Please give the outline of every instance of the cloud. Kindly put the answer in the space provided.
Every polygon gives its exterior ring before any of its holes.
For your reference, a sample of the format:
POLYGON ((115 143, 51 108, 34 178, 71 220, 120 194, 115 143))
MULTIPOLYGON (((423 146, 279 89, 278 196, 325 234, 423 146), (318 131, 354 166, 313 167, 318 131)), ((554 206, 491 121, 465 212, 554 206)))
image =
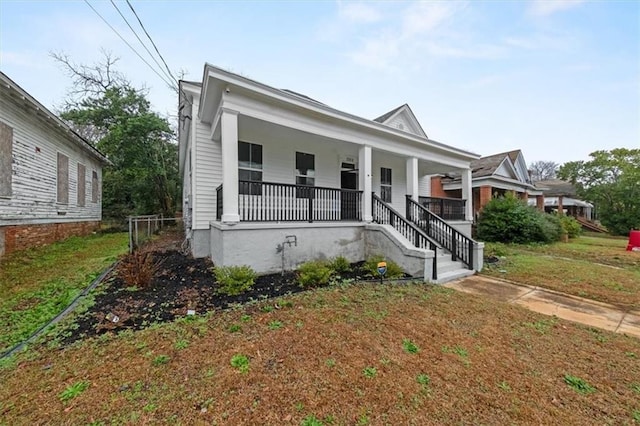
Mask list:
POLYGON ((351 2, 347 3, 342 2, 338 2, 339 17, 353 23, 374 23, 380 21, 382 18, 382 13, 371 4, 361 3, 355 3, 351 2))
POLYGON ((573 8, 578 6, 585 2, 583 0, 533 0, 529 7, 528 12, 533 16, 542 17, 549 16, 555 13, 573 8))

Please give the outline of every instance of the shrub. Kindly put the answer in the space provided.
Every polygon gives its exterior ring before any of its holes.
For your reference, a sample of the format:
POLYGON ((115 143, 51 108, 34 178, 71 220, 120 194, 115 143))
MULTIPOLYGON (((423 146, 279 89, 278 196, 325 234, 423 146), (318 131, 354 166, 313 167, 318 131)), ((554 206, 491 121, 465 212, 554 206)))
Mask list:
POLYGON ((559 240, 562 228, 557 217, 543 213, 534 208, 528 206, 520 200, 511 195, 493 199, 483 208, 478 221, 477 234, 479 239, 490 242, 519 243, 542 242, 546 243, 559 240))
POLYGON ((333 271, 327 262, 323 261, 309 261, 302 264, 298 269, 298 284, 303 287, 315 286, 328 284, 333 271))
POLYGON ((574 217, 565 215, 559 216, 560 223, 564 232, 566 232, 569 238, 575 238, 581 234, 582 228, 580 224, 574 217))
POLYGON ((334 271, 340 274, 346 273, 350 271, 351 270, 351 266, 349 262, 346 258, 342 256, 337 256, 339 257, 336 257, 331 261, 330 266, 334 271))
POLYGON ((230 295, 238 295, 252 288, 256 278, 256 274, 252 268, 243 264, 242 266, 233 266, 217 267, 213 269, 216 276, 219 287, 218 291, 223 294, 230 295))
POLYGON ((398 264, 391 260, 386 260, 383 256, 379 255, 375 255, 367 259, 363 267, 364 271, 370 276, 375 278, 379 277, 377 266, 379 262, 386 261, 387 265, 387 270, 384 278, 392 279, 404 277, 404 272, 398 264))
POLYGON ((144 288, 150 285, 152 279, 159 270, 162 263, 161 259, 156 262, 153 258, 153 253, 149 251, 137 250, 123 259, 119 271, 120 277, 130 286, 140 288, 144 288))

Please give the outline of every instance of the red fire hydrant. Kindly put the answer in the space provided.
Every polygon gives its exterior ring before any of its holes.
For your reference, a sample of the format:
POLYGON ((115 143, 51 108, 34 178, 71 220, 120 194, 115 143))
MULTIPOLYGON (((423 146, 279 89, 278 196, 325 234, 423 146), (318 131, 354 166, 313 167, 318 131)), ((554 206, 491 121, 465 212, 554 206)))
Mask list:
POLYGON ((626 250, 629 251, 640 251, 640 230, 631 230, 629 236, 629 242, 626 250))

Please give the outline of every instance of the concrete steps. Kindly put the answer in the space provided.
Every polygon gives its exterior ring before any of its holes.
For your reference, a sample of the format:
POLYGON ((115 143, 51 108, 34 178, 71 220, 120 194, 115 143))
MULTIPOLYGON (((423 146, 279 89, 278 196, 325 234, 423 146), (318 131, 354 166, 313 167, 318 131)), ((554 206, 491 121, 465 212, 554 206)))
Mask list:
POLYGON ((451 253, 447 252, 437 255, 437 261, 438 279, 433 283, 437 284, 441 284, 452 281, 469 276, 474 275, 475 271, 468 269, 466 265, 459 261, 455 261, 451 260, 451 253))

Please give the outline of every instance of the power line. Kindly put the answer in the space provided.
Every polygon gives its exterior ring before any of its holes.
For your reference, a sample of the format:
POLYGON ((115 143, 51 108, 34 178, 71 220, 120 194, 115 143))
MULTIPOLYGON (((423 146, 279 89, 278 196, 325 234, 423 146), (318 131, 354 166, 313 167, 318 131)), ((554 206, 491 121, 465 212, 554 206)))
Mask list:
POLYGON ((132 47, 122 35, 97 11, 87 0, 83 0, 100 18, 132 51, 157 75, 162 81, 170 87, 175 90, 175 83, 166 81, 164 76, 163 76, 153 67, 138 53, 136 49, 132 47))
POLYGON ((149 55, 161 71, 169 80, 173 80, 173 77, 165 72, 160 64, 151 52, 140 38, 137 33, 130 24, 126 18, 117 6, 113 0, 111 0, 111 3, 125 22, 139 42, 149 55))
POLYGON ((159 51, 156 45, 147 31, 135 10, 131 4, 129 0, 126 0, 127 3, 129 7, 132 11, 137 19, 141 27, 151 42, 155 50, 162 61, 166 68, 169 73, 169 75, 173 77, 173 79, 177 81, 177 78, 174 77, 172 73, 163 57, 159 51))

